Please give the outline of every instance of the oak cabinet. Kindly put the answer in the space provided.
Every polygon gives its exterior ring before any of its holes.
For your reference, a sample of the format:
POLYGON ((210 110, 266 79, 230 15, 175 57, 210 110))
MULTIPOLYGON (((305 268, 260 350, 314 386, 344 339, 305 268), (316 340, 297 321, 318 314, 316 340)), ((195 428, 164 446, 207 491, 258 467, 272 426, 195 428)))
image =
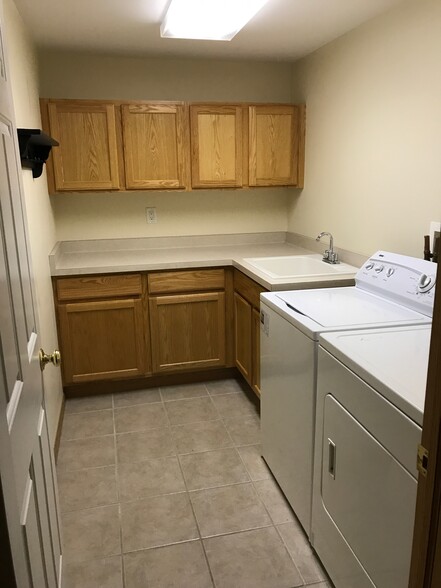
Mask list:
POLYGON ((53 149, 47 165, 49 192, 113 190, 178 190, 230 188, 236 189, 261 186, 288 186, 303 187, 304 176, 305 124, 305 106, 274 104, 205 104, 177 102, 139 102, 41 99, 43 128, 61 144, 53 149))
POLYGON ((251 386, 259 397, 261 392, 260 387, 260 320, 260 311, 254 307, 252 310, 252 332, 251 336, 252 360, 252 371, 251 386))
POLYGON ((260 293, 266 291, 264 288, 237 270, 234 273, 234 328, 235 350, 235 364, 244 377, 258 396, 260 396, 260 293))
POLYGON ((242 187, 242 136, 243 132, 242 121, 242 107, 233 105, 211 105, 191 104, 190 109, 191 139, 192 150, 191 155, 192 188, 242 187))
POLYGON ((124 153, 126 184, 127 189, 184 189, 187 185, 188 155, 188 133, 187 110, 183 103, 156 103, 122 104, 122 117, 124 153))
POLYGON ((234 296, 235 330, 235 360, 236 366, 240 371, 247 381, 251 384, 252 372, 252 343, 251 339, 252 321, 252 305, 235 291, 234 296))
POLYGON ((54 186, 56 191, 116 190, 120 188, 120 184, 117 141, 117 128, 115 106, 108 103, 101 103, 94 101, 73 101, 65 100, 55 101, 51 100, 46 102, 43 107, 47 106, 47 110, 44 114, 43 119, 47 117, 50 128, 49 132, 59 143, 59 147, 53 148, 52 153, 54 186))
POLYGON ((226 366, 225 309, 225 278, 223 269, 198 270, 152 273, 148 278, 151 338, 152 342, 152 365, 154 373, 189 370, 226 366))
POLYGON ((249 107, 249 186, 290 186, 303 187, 305 115, 305 110, 303 106, 287 105, 254 105, 249 107))
POLYGON ((95 276, 59 279, 56 283, 56 299, 60 342, 63 360, 62 364, 64 384, 70 384, 102 380, 136 377, 145 374, 147 369, 145 337, 145 326, 142 297, 142 280, 139 274, 115 276, 95 276))
POLYGON ((210 367, 221 367, 225 365, 225 294, 221 292, 187 294, 151 297, 149 301, 152 341, 152 364, 154 373, 199 369, 210 367))

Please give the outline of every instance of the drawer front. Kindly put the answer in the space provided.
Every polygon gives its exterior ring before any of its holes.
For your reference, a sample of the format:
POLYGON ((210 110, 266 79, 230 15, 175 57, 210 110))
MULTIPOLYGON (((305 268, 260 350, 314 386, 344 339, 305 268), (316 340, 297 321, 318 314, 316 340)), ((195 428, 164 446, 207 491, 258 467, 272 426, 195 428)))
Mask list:
POLYGON ((134 296, 142 294, 142 287, 141 274, 124 274, 120 275, 110 275, 89 276, 70 278, 56 279, 56 291, 58 301, 105 298, 119 296, 134 296))
POLYGON ((223 269, 214 269, 212 270, 178 271, 154 273, 148 275, 148 288, 150 294, 160 294, 197 291, 217 290, 224 289, 225 285, 225 277, 223 269))
POLYGON ((260 293, 267 291, 264 287, 255 282, 239 271, 235 269, 234 274, 234 290, 237 292, 255 308, 260 308, 260 293))

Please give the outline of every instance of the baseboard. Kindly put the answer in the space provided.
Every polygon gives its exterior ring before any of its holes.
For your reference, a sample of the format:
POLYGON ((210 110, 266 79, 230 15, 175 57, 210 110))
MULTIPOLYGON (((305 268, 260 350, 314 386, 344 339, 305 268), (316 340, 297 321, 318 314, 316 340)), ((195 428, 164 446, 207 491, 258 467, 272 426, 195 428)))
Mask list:
POLYGON ((238 377, 240 372, 234 367, 230 367, 211 370, 151 376, 142 378, 110 381, 90 382, 73 385, 64 387, 64 393, 66 398, 70 398, 100 394, 106 394, 139 390, 153 387, 191 383, 195 383, 203 381, 215 380, 238 377))

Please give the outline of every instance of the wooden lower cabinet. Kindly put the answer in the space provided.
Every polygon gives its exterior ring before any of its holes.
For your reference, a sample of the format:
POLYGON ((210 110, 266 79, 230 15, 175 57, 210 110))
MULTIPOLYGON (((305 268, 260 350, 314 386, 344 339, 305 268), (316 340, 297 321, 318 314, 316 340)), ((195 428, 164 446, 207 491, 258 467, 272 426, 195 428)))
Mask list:
POLYGON ((260 396, 260 293, 265 291, 264 288, 237 270, 234 271, 234 326, 235 348, 235 364, 247 381, 257 395, 260 396))
POLYGON ((235 364, 247 381, 251 384, 252 364, 252 347, 251 340, 252 318, 252 309, 251 304, 235 291, 234 296, 235 328, 235 364))
POLYGON ((260 396, 260 330, 259 295, 263 288, 239 271, 226 268, 209 268, 190 270, 55 278, 54 283, 64 386, 109 380, 120 380, 236 366, 255 392, 260 396))
POLYGON ((225 363, 225 292, 209 292, 193 294, 181 294, 165 296, 154 296, 149 299, 151 336, 152 346, 152 365, 154 373, 200 369, 210 367, 223 367, 225 363))
POLYGON ((146 370, 146 359, 144 339, 144 327, 142 299, 124 299, 67 303, 58 305, 59 330, 62 351, 64 383, 69 384, 91 381, 142 376, 146 370))
POLYGON ((259 396, 261 392, 260 387, 260 311, 253 307, 252 312, 251 346, 252 350, 252 370, 251 385, 255 393, 259 396))

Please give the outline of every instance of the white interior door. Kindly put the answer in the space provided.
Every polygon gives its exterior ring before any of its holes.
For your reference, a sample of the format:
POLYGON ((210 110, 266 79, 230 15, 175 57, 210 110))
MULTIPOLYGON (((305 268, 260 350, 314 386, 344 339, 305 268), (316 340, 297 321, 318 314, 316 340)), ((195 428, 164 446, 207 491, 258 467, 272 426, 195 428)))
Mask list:
POLYGON ((56 501, 56 489, 53 464, 45 417, 42 379, 39 364, 39 341, 27 242, 24 207, 19 174, 19 164, 12 104, 4 55, 4 37, 0 10, 0 387, 0 475, 16 580, 18 587, 57 587, 60 573, 60 541, 56 501))

